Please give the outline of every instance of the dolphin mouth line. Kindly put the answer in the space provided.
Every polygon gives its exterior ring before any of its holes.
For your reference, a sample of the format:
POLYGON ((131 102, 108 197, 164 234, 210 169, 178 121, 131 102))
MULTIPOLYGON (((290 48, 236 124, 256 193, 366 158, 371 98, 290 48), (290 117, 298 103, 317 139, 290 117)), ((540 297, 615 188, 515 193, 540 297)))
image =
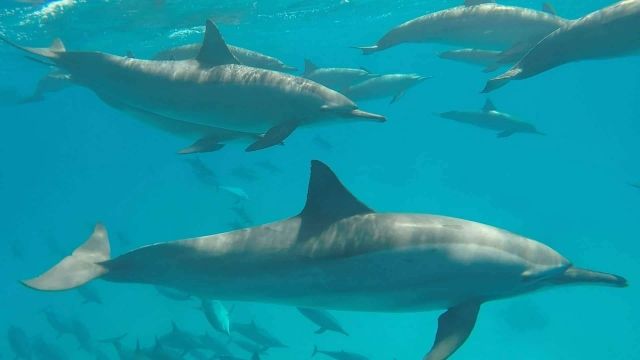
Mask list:
POLYGON ((379 122, 384 122, 386 121, 386 117, 381 115, 364 111, 357 109, 355 109, 348 113, 349 118, 350 117, 354 117, 359 118, 370 119, 379 122))

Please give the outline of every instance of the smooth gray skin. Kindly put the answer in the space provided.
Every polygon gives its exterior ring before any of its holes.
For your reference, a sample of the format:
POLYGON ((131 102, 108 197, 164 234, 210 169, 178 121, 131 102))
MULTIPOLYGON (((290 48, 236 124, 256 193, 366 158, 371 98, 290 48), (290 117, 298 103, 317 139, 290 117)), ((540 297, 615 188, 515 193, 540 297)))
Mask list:
MULTIPOLYGON (((259 52, 231 45, 227 45, 230 51, 239 61, 242 65, 270 70, 285 72, 292 72, 297 70, 296 68, 288 65, 276 58, 263 54, 259 52)), ((165 50, 158 53, 152 58, 155 60, 191 60, 196 58, 202 46, 199 42, 176 47, 165 50)))
POLYGON ((488 81, 483 93, 487 93, 503 86, 511 80, 519 80, 529 78, 561 65, 572 62, 585 60, 613 58, 640 54, 640 0, 622 1, 587 15, 580 19, 552 33, 541 41, 534 47, 508 71, 501 75, 488 81))
POLYGON ((544 12, 531 9, 489 3, 470 6, 460 6, 421 16, 397 26, 384 35, 374 46, 360 47, 365 55, 390 48, 403 43, 439 43, 481 49, 508 49, 520 43, 528 43, 533 44, 557 29, 568 24, 569 20, 544 12))
POLYGON ((52 268, 39 276, 22 282, 27 286, 41 291, 58 291, 77 287, 96 278, 117 282, 145 283, 173 287, 199 296, 227 300, 283 304, 292 306, 361 311, 410 312, 436 309, 448 309, 440 318, 435 342, 429 360, 444 360, 463 343, 472 330, 481 303, 519 295, 556 285, 585 283, 624 287, 628 284, 623 277, 577 268, 554 250, 538 242, 488 225, 444 216, 395 213, 376 213, 350 194, 326 165, 313 160, 306 206, 299 215, 269 224, 218 234, 145 246, 112 259, 106 229, 98 224, 90 239, 52 268))
POLYGON ((21 328, 14 326, 10 326, 7 333, 7 337, 11 350, 15 353, 15 359, 31 360, 32 356, 32 351, 29 339, 25 332, 21 328))
POLYGON ((497 131, 499 137, 504 137, 509 136, 515 133, 522 133, 543 134, 536 129, 534 125, 520 120, 509 114, 498 111, 488 99, 484 108, 480 111, 451 111, 438 114, 440 117, 475 126, 481 128, 497 131))
POLYGON ((59 41, 50 49, 25 48, 2 39, 13 46, 47 59, 70 74, 73 81, 91 89, 102 98, 137 109, 176 120, 237 131, 261 134, 271 129, 286 125, 286 131, 278 131, 276 138, 285 137, 297 127, 337 119, 349 120, 366 119, 380 122, 386 120, 382 116, 358 110, 354 103, 341 94, 309 80, 283 73, 240 65, 230 53, 213 22, 208 21, 203 50, 197 60, 171 61, 142 60, 96 52, 67 52, 59 41))
POLYGON ((201 304, 202 310, 207 320, 214 329, 226 335, 230 335, 230 328, 229 313, 222 303, 216 300, 202 299, 201 304))
POLYGON ((349 335, 344 329, 333 315, 325 310, 321 309, 304 308, 298 307, 298 311, 305 317, 319 327, 315 334, 321 334, 327 331, 332 331, 340 333, 349 336, 349 335))
POLYGON ((508 54, 502 51, 465 48, 442 52, 437 55, 441 58, 484 67, 484 72, 491 72, 496 70, 501 67, 515 63, 525 52, 520 51, 508 54))
POLYGON ((232 326, 232 330, 266 349, 271 348, 279 348, 288 347, 281 342, 281 341, 271 334, 265 329, 259 326, 253 321, 247 323, 234 323, 232 326))
POLYGON ((365 356, 359 354, 342 351, 327 351, 319 350, 316 345, 312 353, 312 357, 314 357, 318 354, 322 354, 328 357, 332 358, 336 360, 368 360, 369 358, 365 356))
POLYGON ((62 349, 57 346, 57 345, 46 342, 42 337, 43 336, 37 335, 32 342, 33 353, 36 359, 59 360, 68 360, 69 358, 62 349))
POLYGON ((351 68, 324 68, 318 67, 309 60, 305 60, 305 70, 303 76, 304 77, 332 89, 337 91, 341 91, 351 86, 366 80, 377 77, 378 75, 369 73, 368 70, 351 68))
POLYGON ((388 74, 375 77, 345 89, 341 92, 356 102, 366 100, 385 98, 391 97, 393 103, 410 88, 417 85, 428 78, 415 74, 388 74))

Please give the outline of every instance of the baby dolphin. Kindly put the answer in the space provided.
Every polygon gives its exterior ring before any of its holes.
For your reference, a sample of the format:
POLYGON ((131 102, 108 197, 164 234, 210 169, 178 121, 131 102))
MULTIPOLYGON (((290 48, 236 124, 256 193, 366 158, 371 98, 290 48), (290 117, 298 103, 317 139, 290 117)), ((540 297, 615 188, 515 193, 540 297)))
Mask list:
POLYGON ((390 103, 396 102, 410 88, 429 78, 414 74, 388 74, 375 77, 347 88, 341 92, 354 101, 368 100, 391 97, 390 103))
POLYGON ((0 38, 11 45, 38 57, 42 57, 68 73, 74 82, 89 88, 109 103, 151 113, 171 119, 230 130, 264 135, 247 147, 246 151, 254 151, 281 144, 297 127, 327 122, 335 119, 352 120, 386 121, 383 116, 362 111, 350 100, 343 95, 310 80, 283 73, 240 65, 238 60, 232 55, 214 23, 210 19, 206 25, 206 30, 202 48, 195 60, 171 61, 142 60, 96 52, 80 52, 66 51, 61 41, 57 41, 49 48, 28 48, 17 45, 4 38, 0 38))
POLYGON ((99 292, 95 289, 95 287, 88 285, 86 285, 81 287, 77 288, 77 291, 83 299, 83 304, 94 303, 99 304, 103 304, 102 299, 99 292))
POLYGON ((338 360, 368 360, 368 357, 359 354, 343 351, 324 351, 320 350, 315 346, 311 356, 314 357, 318 354, 323 354, 331 358, 338 360))
POLYGON ((279 348, 288 347, 279 340, 271 334, 265 329, 257 325, 254 320, 249 323, 233 323, 233 331, 238 333, 248 339, 266 348, 279 348))
POLYGON ((222 303, 219 301, 214 300, 202 299, 201 304, 201 308, 207 319, 214 329, 226 335, 230 335, 229 313, 222 303))
POLYGON ((321 68, 316 65, 310 60, 306 59, 304 72, 302 76, 337 91, 340 91, 348 87, 371 78, 378 76, 371 73, 365 69, 343 68, 321 68))
POLYGON ((349 335, 343 328, 339 323, 335 317, 325 310, 319 309, 306 308, 298 307, 298 311, 305 317, 311 321, 315 324, 319 326, 319 329, 314 333, 321 334, 327 331, 332 331, 340 333, 349 336, 349 335))
POLYGON ((365 55, 384 50, 403 43, 438 43, 484 49, 499 49, 503 50, 526 44, 532 45, 544 37, 569 22, 564 19, 546 12, 524 8, 500 5, 489 1, 467 1, 468 5, 456 7, 424 15, 404 23, 392 29, 386 34, 373 46, 359 47, 365 55))
MULTIPOLYGON (((297 70, 296 68, 288 65, 276 58, 259 52, 231 45, 227 45, 231 54, 235 56, 242 65, 270 70, 285 72, 292 72, 297 70)), ((195 59, 201 50, 202 44, 196 43, 176 47, 162 51, 154 56, 152 60, 170 60, 174 61, 195 59)))
POLYGON ((438 215, 376 212, 352 195, 327 165, 313 160, 306 204, 299 215, 263 225, 224 233, 145 246, 111 259, 108 235, 104 225, 98 224, 87 241, 43 274, 22 282, 25 286, 42 291, 60 291, 75 288, 97 278, 120 283, 144 283, 174 287, 199 296, 231 301, 243 301, 340 310, 392 312, 413 312, 446 309, 439 319, 436 339, 426 360, 444 360, 463 344, 472 331, 482 303, 512 297, 555 286, 584 284, 626 287, 628 282, 623 277, 576 267, 567 259, 546 245, 501 229, 471 221, 438 215))
POLYGON ((546 135, 537 130, 534 125, 519 120, 509 114, 498 111, 492 102, 488 99, 483 107, 482 111, 469 112, 461 111, 451 111, 438 114, 443 118, 449 119, 463 123, 469 124, 474 126, 491 130, 498 131, 497 136, 501 138, 507 137, 517 133, 529 133, 541 135, 546 135))
POLYGON ((508 71, 501 75, 488 81, 483 91, 487 93, 503 86, 511 80, 519 80, 529 78, 551 69, 567 63, 585 60, 612 58, 640 54, 640 0, 627 0, 618 2, 610 6, 587 15, 572 23, 555 31, 541 41, 534 47, 508 71))

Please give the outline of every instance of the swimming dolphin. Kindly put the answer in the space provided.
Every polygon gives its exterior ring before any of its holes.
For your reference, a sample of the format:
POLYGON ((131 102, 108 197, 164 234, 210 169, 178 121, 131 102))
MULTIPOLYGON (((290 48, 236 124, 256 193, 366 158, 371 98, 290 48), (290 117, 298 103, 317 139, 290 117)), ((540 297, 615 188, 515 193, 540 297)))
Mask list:
POLYGON ((362 111, 350 100, 341 94, 309 80, 283 73, 240 65, 238 61, 230 52, 214 23, 209 19, 206 26, 205 38, 200 52, 195 60, 171 61, 142 60, 96 52, 76 52, 66 51, 61 41, 57 41, 49 48, 28 48, 17 45, 4 38, 0 38, 5 42, 31 54, 45 59, 70 74, 73 81, 94 91, 101 99, 176 120, 243 132, 265 135, 251 144, 246 150, 253 151, 280 144, 298 127, 326 122, 333 119, 385 121, 383 116, 362 111))
POLYGON ((567 63, 584 60, 612 58, 640 54, 640 0, 621 1, 603 9, 593 12, 566 26, 558 29, 542 40, 534 47, 508 71, 488 81, 483 91, 487 93, 503 86, 511 80, 519 80, 529 78, 551 69, 567 63))
POLYGON ((359 354, 343 351, 327 351, 319 350, 315 345, 311 356, 314 357, 318 354, 323 354, 327 356, 336 360, 368 360, 368 357, 359 354))
POLYGON ((8 330, 7 335, 8 342, 12 351, 13 351, 15 355, 15 359, 31 360, 32 356, 32 351, 30 342, 28 337, 24 331, 21 328, 11 325, 8 330))
POLYGON ((399 25, 388 32, 373 46, 358 47, 365 55, 384 50, 403 43, 438 43, 482 49, 495 49, 504 50, 528 44, 532 45, 547 35, 569 22, 565 19, 542 11, 518 7, 499 5, 492 2, 480 1, 475 1, 468 5, 456 7, 424 15, 399 25))
POLYGON ((73 83, 71 80, 70 75, 64 72, 58 71, 53 71, 40 79, 33 93, 29 96, 21 100, 20 103, 27 103, 41 101, 44 99, 44 95, 48 93, 58 92, 71 86, 73 83))
POLYGON ((257 325, 254 320, 248 323, 235 323, 231 326, 233 331, 258 344, 265 348, 279 348, 288 347, 281 342, 281 341, 271 334, 265 329, 257 325))
POLYGON ((227 335, 230 335, 230 329, 229 312, 220 301, 206 299, 202 299, 201 304, 201 309, 205 315, 206 318, 215 330, 227 335))
POLYGON ((74 319, 71 323, 71 327, 73 336, 75 337, 79 344, 81 349, 82 349, 89 353, 93 352, 95 348, 88 328, 78 319, 74 319))
POLYGON ((502 63, 502 51, 465 48, 464 49, 460 49, 445 51, 438 54, 439 58, 451 60, 484 67, 484 72, 491 72, 500 67, 507 65, 507 64, 502 63))
POLYGON ((37 335, 32 342, 33 353, 35 358, 39 360, 68 360, 69 356, 60 348, 57 345, 49 343, 44 340, 41 335, 37 335))
POLYGON ((72 253, 41 275, 22 282, 28 287, 43 291, 59 291, 75 288, 97 278, 115 282, 153 284, 174 287, 200 296, 226 300, 285 304, 293 306, 360 311, 411 312, 439 309, 448 309, 439 319, 436 340, 426 360, 444 360, 462 345, 473 329, 480 307, 484 302, 520 295, 553 286, 587 284, 627 287, 627 280, 619 276, 579 268, 548 246, 501 229, 467 220, 435 215, 375 212, 353 196, 325 164, 313 160, 306 205, 299 215, 269 224, 225 233, 145 246, 111 259, 107 230, 99 223, 89 239, 72 253))
POLYGON ((156 291, 160 294, 172 300, 179 301, 187 301, 192 299, 192 295, 183 291, 181 291, 177 289, 170 288, 162 286, 155 286, 156 291))
POLYGON ((383 98, 391 97, 390 103, 396 102, 410 88, 417 85, 428 78, 415 74, 388 74, 375 77, 344 89, 341 92, 354 101, 359 101, 383 98))
POLYGON ((534 125, 517 119, 510 114, 499 112, 492 102, 489 98, 481 111, 468 112, 462 111, 451 111, 437 114, 443 118, 452 120, 491 130, 498 131, 497 136, 501 138, 507 137, 517 133, 529 133, 543 135, 545 133, 538 131, 534 125))
POLYGON ((334 90, 339 91, 353 85, 371 78, 378 76, 379 75, 371 74, 367 69, 343 68, 338 68, 334 67, 324 68, 319 67, 310 60, 306 58, 304 72, 302 76, 334 90))
POLYGON ((212 351, 217 354, 224 355, 229 355, 231 354, 226 343, 206 333, 198 337, 198 341, 203 345, 203 347, 212 351))
POLYGON ((317 309, 297 307, 298 311, 305 317, 320 327, 315 333, 317 334, 321 334, 327 331, 332 331, 340 333, 344 335, 349 336, 349 335, 343 328, 340 324, 335 317, 325 310, 321 309, 317 309))
POLYGON ((162 336, 158 339, 156 343, 164 345, 171 348, 178 349, 182 350, 187 352, 193 349, 199 349, 204 348, 204 346, 197 336, 188 332, 184 330, 179 329, 175 322, 172 322, 172 330, 168 333, 162 336))
POLYGON ((43 312, 48 323, 54 331, 56 331, 58 339, 65 334, 72 334, 73 332, 71 324, 60 319, 57 313, 50 308, 44 308, 43 312))
MULTIPOLYGON (((297 70, 295 67, 287 65, 279 59, 264 54, 259 52, 231 45, 227 45, 231 53, 242 65, 270 70, 285 72, 292 72, 297 70)), ((153 57, 153 60, 185 60, 196 59, 201 49, 202 45, 201 43, 184 45, 165 50, 160 52, 153 57)))
POLYGON ((83 302, 84 304, 91 303, 102 304, 102 299, 99 292, 93 287, 89 285, 86 285, 81 287, 77 288, 77 291, 79 295, 83 298, 83 302))

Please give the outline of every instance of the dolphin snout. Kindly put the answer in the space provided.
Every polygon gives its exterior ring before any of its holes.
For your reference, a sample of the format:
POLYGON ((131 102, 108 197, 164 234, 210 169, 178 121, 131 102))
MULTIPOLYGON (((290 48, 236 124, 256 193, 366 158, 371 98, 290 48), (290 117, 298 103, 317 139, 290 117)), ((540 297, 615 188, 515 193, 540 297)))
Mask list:
POLYGON ((363 111, 358 109, 353 109, 349 114, 350 117, 354 117, 358 118, 369 119, 379 122, 385 122, 387 118, 381 115, 363 111))

